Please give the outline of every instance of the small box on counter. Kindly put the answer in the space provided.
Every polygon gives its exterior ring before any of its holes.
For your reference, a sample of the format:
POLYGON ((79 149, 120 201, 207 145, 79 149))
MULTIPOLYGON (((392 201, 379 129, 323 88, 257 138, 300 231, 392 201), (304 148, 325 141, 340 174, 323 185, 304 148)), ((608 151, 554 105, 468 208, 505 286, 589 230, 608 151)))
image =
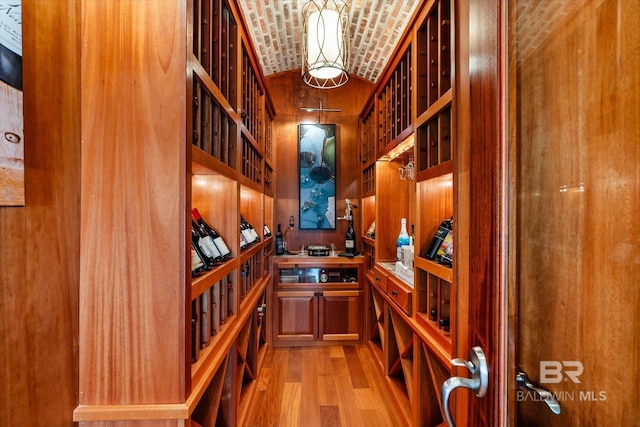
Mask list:
POLYGON ((400 278, 404 280, 409 286, 413 287, 414 279, 414 271, 411 269, 406 267, 400 260, 395 263, 395 275, 400 278))

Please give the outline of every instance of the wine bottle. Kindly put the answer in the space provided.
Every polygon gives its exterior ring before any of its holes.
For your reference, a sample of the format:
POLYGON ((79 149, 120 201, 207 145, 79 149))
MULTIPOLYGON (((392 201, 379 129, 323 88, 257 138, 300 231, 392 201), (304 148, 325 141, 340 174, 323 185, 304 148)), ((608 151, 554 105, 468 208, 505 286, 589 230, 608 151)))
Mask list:
POLYGON ((202 226, 212 239, 215 245, 223 260, 229 259, 231 256, 231 252, 225 242, 221 235, 212 227, 208 224, 200 214, 197 208, 193 208, 192 213, 197 222, 202 226))
POLYGON ((375 239, 375 221, 373 221, 369 227, 366 233, 366 237, 367 237, 371 239, 375 239))
POLYGON ((217 263, 222 261, 223 259, 219 251, 215 245, 211 237, 202 226, 196 222, 195 218, 192 215, 192 227, 195 229, 199 236, 198 244, 202 248, 206 255, 210 257, 213 261, 211 265, 215 265, 217 263))
POLYGON ((275 251, 276 255, 283 255, 284 253, 284 247, 283 236, 281 230, 281 225, 279 224, 278 223, 277 230, 275 237, 275 247, 276 245, 275 251))
POLYGON ((265 223, 264 225, 263 234, 265 238, 270 237, 272 234, 269 228, 265 223))
POLYGON ((240 224, 241 240, 243 237, 245 242, 244 247, 245 249, 252 245, 254 243, 254 239, 249 229, 248 225, 242 215, 241 214, 240 220, 240 224))
POLYGON ((356 246, 356 238, 355 231, 353 225, 353 221, 352 217, 350 217, 348 226, 345 238, 345 252, 352 255, 357 255, 356 246))
POLYGON ((427 259, 434 260, 437 254, 437 252, 447 235, 453 227, 453 218, 445 220, 441 223, 432 240, 425 254, 427 259))
POLYGON ((191 245, 191 267, 192 277, 197 277, 201 272, 205 270, 206 267, 203 261, 198 254, 195 248, 193 242, 191 245))
POLYGON ((197 304, 196 299, 192 301, 191 337, 191 359, 192 363, 197 362, 198 358, 198 348, 199 346, 197 342, 197 337, 198 339, 197 332, 198 323, 197 308, 197 304))
POLYGON ((401 230, 398 236, 397 241, 397 251, 396 260, 402 260, 402 246, 406 246, 410 244, 410 241, 406 226, 407 222, 406 218, 401 218, 401 230))
POLYGON ((210 289, 207 289, 200 297, 201 301, 200 308, 200 317, 201 321, 200 324, 201 328, 200 335, 201 336, 200 343, 200 347, 204 348, 208 346, 211 335, 210 306, 210 289))
POLYGON ((436 261, 440 263, 449 267, 452 267, 453 245, 452 232, 450 232, 442 243, 439 250, 436 256, 436 261), (439 252, 442 251, 442 254, 439 252))
POLYGON ((453 242, 453 223, 451 223, 451 227, 438 248, 436 252, 435 259, 437 262, 445 265, 452 266, 453 242))
POLYGON ((206 269, 208 269, 213 266, 215 262, 211 254, 206 246, 200 244, 201 240, 201 236, 200 235, 192 223, 191 231, 192 233, 192 246, 203 263, 206 269))
POLYGON ((245 226, 248 231, 248 240, 249 240, 251 244, 255 244, 261 240, 258 234, 255 230, 253 226, 241 216, 241 222, 244 222, 245 226))

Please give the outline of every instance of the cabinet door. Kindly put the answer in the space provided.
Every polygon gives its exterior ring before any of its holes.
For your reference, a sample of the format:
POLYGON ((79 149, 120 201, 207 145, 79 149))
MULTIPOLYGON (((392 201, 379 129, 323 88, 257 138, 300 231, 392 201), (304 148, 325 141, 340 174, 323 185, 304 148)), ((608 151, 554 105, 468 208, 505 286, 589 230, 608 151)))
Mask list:
POLYGON ((274 318, 275 336, 277 340, 293 340, 297 341, 304 340, 314 340, 317 336, 318 331, 317 324, 317 304, 316 291, 280 291, 275 293, 275 314, 274 318))
POLYGON ((319 338, 326 341, 331 340, 348 340, 359 341, 361 338, 361 329, 362 325, 361 314, 361 297, 362 291, 357 290, 337 291, 323 291, 319 293, 319 338))

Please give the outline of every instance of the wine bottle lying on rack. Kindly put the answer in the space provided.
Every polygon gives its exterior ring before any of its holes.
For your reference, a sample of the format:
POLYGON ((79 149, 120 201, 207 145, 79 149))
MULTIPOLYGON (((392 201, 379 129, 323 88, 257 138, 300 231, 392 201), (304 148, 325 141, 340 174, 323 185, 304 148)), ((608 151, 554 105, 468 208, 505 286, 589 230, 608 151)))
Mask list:
POLYGON ((208 233, 217 249, 221 253, 222 260, 226 260, 231 258, 231 252, 225 242, 221 235, 212 227, 208 224, 200 214, 197 208, 193 208, 192 211, 193 216, 199 225, 208 233))
POLYGON ((210 235, 192 218, 192 228, 198 236, 197 244, 208 259, 207 261, 207 265, 212 267, 216 265, 217 263, 222 261, 222 256, 213 242, 210 235))
POLYGON ((261 240, 258 234, 255 230, 253 226, 241 215, 240 218, 241 224, 241 228, 243 225, 246 232, 246 237, 250 245, 257 243, 261 240))
POLYGON ((201 258, 198 254, 194 245, 192 241, 191 248, 191 267, 192 277, 196 277, 200 275, 206 268, 205 264, 201 258))
POLYGON ((192 247, 196 252, 197 255, 200 259, 203 265, 205 270, 210 269, 215 263, 215 262, 208 249, 203 242, 201 246, 201 237, 197 230, 192 224, 191 232, 192 234, 192 247))
POLYGON ((430 260, 435 260, 443 241, 444 241, 448 234, 452 232, 453 226, 453 218, 451 218, 446 220, 441 223, 432 240, 425 254, 425 257, 430 260))

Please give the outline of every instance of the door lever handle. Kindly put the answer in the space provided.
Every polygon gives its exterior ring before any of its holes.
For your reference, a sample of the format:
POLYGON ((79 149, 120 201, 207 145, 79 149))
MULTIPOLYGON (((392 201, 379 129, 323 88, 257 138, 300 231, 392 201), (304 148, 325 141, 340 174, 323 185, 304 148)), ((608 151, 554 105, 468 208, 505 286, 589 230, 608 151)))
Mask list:
POLYGON ((467 361, 463 359, 457 358, 451 360, 452 366, 466 367, 471 374, 471 378, 456 377, 452 377, 448 379, 443 383, 441 391, 441 403, 446 421, 449 427, 455 427, 455 423, 451 415, 449 407, 449 398, 451 394, 455 389, 460 387, 469 389, 478 397, 485 397, 488 385, 488 365, 483 350, 477 346, 470 349, 470 360, 467 361))
POLYGON ((519 370, 516 375, 516 381, 518 385, 522 387, 539 395, 553 413, 557 415, 561 414, 561 408, 559 403, 555 397, 552 393, 542 388, 533 385, 524 372, 519 370))

